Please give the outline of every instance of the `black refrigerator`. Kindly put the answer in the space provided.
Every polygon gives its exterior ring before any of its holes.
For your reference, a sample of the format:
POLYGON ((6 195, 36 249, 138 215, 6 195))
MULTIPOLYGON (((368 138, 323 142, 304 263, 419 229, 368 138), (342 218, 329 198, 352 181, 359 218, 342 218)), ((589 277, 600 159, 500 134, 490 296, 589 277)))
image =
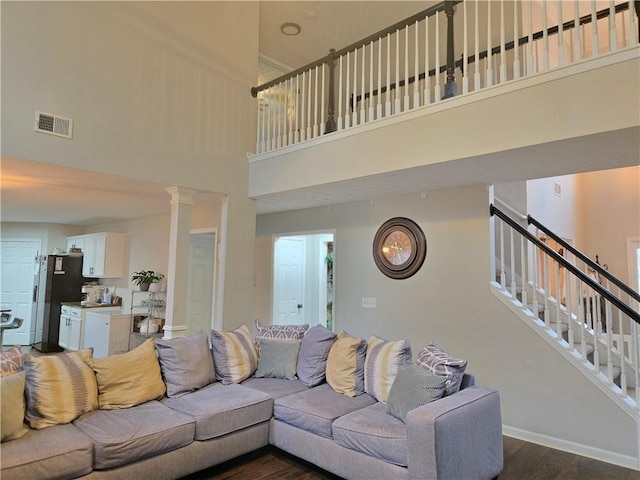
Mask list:
MULTIPOLYGON (((84 258, 80 255, 76 256, 62 255, 48 255, 46 262, 46 272, 42 267, 40 273, 45 278, 46 282, 41 282, 44 292, 42 308, 38 311, 35 319, 37 332, 42 326, 42 340, 34 343, 33 347, 43 353, 58 352, 63 350, 58 344, 61 309, 61 302, 80 302, 82 298, 81 288, 87 280, 82 275, 82 263, 84 258)), ((37 292, 33 294, 35 302, 38 296, 37 292)))

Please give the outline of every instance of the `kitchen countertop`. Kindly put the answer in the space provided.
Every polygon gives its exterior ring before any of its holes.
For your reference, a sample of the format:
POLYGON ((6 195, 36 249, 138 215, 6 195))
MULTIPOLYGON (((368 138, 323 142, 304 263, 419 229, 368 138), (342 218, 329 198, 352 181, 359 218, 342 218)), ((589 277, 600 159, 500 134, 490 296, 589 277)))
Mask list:
POLYGON ((61 302, 61 305, 84 309, 85 308, 93 308, 116 307, 122 307, 122 305, 110 304, 104 304, 92 303, 84 305, 79 302, 61 302))

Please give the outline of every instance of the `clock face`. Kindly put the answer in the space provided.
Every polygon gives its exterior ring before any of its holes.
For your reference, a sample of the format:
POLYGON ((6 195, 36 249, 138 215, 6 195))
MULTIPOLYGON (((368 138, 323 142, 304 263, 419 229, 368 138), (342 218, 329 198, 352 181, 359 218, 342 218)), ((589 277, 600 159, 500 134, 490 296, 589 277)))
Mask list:
POLYGON ((413 249, 411 239, 403 230, 393 230, 384 238, 382 245, 382 253, 389 263, 397 266, 406 263, 410 258, 413 249))
POLYGON ((390 278, 399 279, 408 278, 416 273, 422 265, 426 256, 426 239, 422 230, 416 223, 409 219, 401 217, 396 217, 385 222, 378 230, 373 242, 373 255, 375 263, 381 272, 390 278))

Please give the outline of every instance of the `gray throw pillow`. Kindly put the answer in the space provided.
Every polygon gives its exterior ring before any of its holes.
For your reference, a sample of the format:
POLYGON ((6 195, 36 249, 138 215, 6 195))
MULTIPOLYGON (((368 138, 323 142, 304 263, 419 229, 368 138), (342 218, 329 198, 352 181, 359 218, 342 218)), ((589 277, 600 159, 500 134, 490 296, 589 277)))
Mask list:
POLYGON ((155 345, 161 369, 162 376, 167 388, 167 396, 171 398, 179 397, 199 389, 216 381, 214 365, 207 334, 196 335, 171 339, 155 339, 155 345))
POLYGON ((416 365, 408 365, 400 369, 395 379, 388 396, 386 412, 406 423, 406 416, 409 411, 427 404, 444 396, 447 381, 446 377, 433 374, 423 368, 416 365))
POLYGON ((328 330, 323 325, 316 325, 307 331, 306 335, 303 337, 298 357, 297 370, 297 375, 300 382, 308 387, 313 387, 319 385, 325 381, 327 359, 331 348, 337 337, 335 333, 328 330))
POLYGON ((296 367, 301 341, 263 340, 261 344, 261 351, 255 376, 259 378, 277 378, 291 380, 296 379, 296 367))

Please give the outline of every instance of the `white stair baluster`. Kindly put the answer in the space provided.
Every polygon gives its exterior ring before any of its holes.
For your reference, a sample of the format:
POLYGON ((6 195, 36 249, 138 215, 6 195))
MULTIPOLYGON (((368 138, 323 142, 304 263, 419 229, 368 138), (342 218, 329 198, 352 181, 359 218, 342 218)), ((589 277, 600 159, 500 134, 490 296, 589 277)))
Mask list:
POLYGON ((477 0, 475 3, 475 18, 474 22, 475 26, 474 33, 474 46, 475 50, 474 55, 475 59, 474 72, 474 91, 477 91, 481 89, 480 59, 479 32, 479 19, 478 6, 479 2, 477 0))
POLYGON ((288 94, 289 102, 293 101, 293 106, 289 105, 287 113, 289 127, 288 132, 288 145, 294 144, 293 127, 293 122, 295 114, 291 113, 295 110, 296 102, 296 98, 294 94, 293 87, 293 78, 289 78, 289 92, 288 94))
POLYGON ((300 141, 303 141, 307 139, 306 132, 306 126, 305 122, 306 118, 306 87, 307 83, 306 80, 306 73, 308 73, 303 71, 301 81, 302 87, 301 98, 301 102, 302 106, 301 111, 300 137, 300 141))
POLYGON ((265 133, 264 110, 264 90, 258 94, 258 129, 258 140, 256 148, 258 153, 263 153, 265 150, 265 144, 264 139, 265 133))
POLYGON ((396 29, 395 40, 396 40, 395 47, 395 91, 394 114, 400 113, 401 109, 401 102, 400 95, 401 97, 400 84, 400 75, 399 71, 400 61, 400 53, 399 49, 400 45, 400 33, 399 29, 396 29))
POLYGON ((415 25, 414 48, 414 84, 413 93, 414 91, 413 107, 414 109, 420 106, 419 76, 419 43, 418 39, 419 35, 419 23, 416 19, 415 25))
POLYGON ((339 131, 344 128, 343 124, 342 111, 343 103, 342 99, 343 87, 343 56, 341 55, 338 60, 339 64, 339 71, 338 78, 339 76, 338 87, 338 97, 336 102, 338 106, 337 119, 337 130, 339 131))
POLYGON ((382 72, 381 68, 382 64, 382 38, 379 38, 377 44, 378 42, 378 51, 377 86, 377 93, 376 118, 378 119, 382 118, 382 72))
POLYGON ((597 8, 596 1, 592 0, 591 3, 591 17, 592 23, 591 21, 592 33, 592 58, 599 55, 598 37, 597 18, 597 8))
POLYGON ((579 0, 574 0, 574 27, 572 32, 573 44, 573 63, 575 63, 581 59, 581 51, 582 49, 580 32, 581 28, 580 25, 579 4, 579 0))
POLYGON ((547 4, 547 0, 541 0, 543 5, 543 71, 548 71, 550 67, 549 45, 548 28, 548 19, 547 4))
POLYGON ((357 82, 358 60, 358 49, 356 48, 354 52, 354 58, 353 81, 353 100, 352 104, 353 126, 360 124, 358 117, 357 104, 357 82))
POLYGON ((567 325, 568 329, 567 333, 568 337, 568 343, 571 348, 575 348, 574 345, 575 340, 574 333, 573 311, 573 307, 572 300, 570 279, 569 270, 565 267, 565 278, 564 282, 566 294, 566 299, 565 303, 567 318, 567 325))
POLYGON ((404 55, 404 106, 403 108, 406 113, 410 108, 409 83, 409 28, 408 24, 405 28, 404 55))
POLYGON ((295 122, 294 139, 294 143, 299 143, 301 139, 300 134, 301 129, 300 110, 302 101, 301 99, 300 84, 299 80, 301 75, 297 74, 296 77, 296 105, 295 122))
POLYGON ((388 117, 392 114, 391 109, 391 86, 390 75, 391 69, 390 65, 391 51, 391 37, 389 32, 387 35, 387 47, 386 70, 386 86, 385 109, 385 117, 388 117))
POLYGON ((491 24, 491 6, 492 2, 490 0, 487 4, 488 8, 487 21, 487 41, 486 72, 486 79, 485 84, 487 88, 493 85, 493 80, 494 76, 493 69, 493 59, 491 31, 492 31, 491 24))
POLYGON ((321 67, 322 69, 322 73, 321 96, 321 100, 320 127, 320 135, 323 135, 325 133, 326 123, 324 120, 325 118, 325 93, 326 87, 325 78, 326 64, 323 63, 321 67))
POLYGON ((505 33, 505 25, 504 4, 504 0, 501 0, 500 7, 500 19, 501 23, 500 28, 500 83, 505 83, 507 80, 506 62, 505 33))
MULTIPOLYGON (((627 46, 635 45, 638 41, 637 37, 636 16, 634 13, 634 4, 633 0, 629 0, 628 4, 629 20, 629 26, 628 30, 629 40, 627 43, 627 46)), ((636 390, 638 390, 639 386, 636 386, 636 390)))
POLYGON ((346 59, 346 77, 345 86, 346 90, 345 101, 345 115, 344 128, 347 129, 351 126, 350 105, 350 71, 350 52, 347 52, 346 59))
POLYGON ((512 300, 517 300, 516 291, 516 275, 515 258, 514 229, 510 228, 510 246, 511 278, 511 285, 510 285, 512 300))
POLYGON ((439 12, 436 12, 435 17, 435 24, 436 28, 435 33, 435 85, 434 100, 437 104, 441 99, 440 82, 440 58, 439 35, 439 12))
POLYGON ((312 134, 312 138, 318 137, 318 96, 319 98, 318 91, 319 86, 318 77, 318 68, 317 64, 315 68, 314 93, 313 97, 314 101, 314 117, 312 134))
POLYGON ((613 364, 612 351, 613 347, 612 336, 612 307, 610 302, 606 302, 605 316, 604 323, 606 326, 606 333, 607 355, 607 376, 611 385, 615 384, 614 383, 613 372, 613 364))
POLYGON ((308 78, 307 101, 307 140, 312 138, 311 108, 312 104, 312 75, 310 70, 308 73, 308 78))
POLYGON ((554 294, 556 301, 556 332, 558 341, 563 341, 562 332, 561 312, 560 305, 561 301, 560 282, 560 264, 554 260, 554 268, 555 290, 554 294))
POLYGON ((274 96, 272 86, 267 90, 268 106, 268 146, 269 144, 268 150, 272 150, 276 148, 275 127, 275 118, 274 120, 275 106, 273 100, 274 96))
POLYGON ((586 347, 587 329, 586 318, 587 313, 585 309, 585 298, 583 295, 583 290, 584 286, 581 280, 576 276, 576 288, 578 304, 578 319, 580 323, 581 327, 581 353, 582 359, 585 363, 587 360, 586 347))
POLYGON ((519 2, 513 2, 513 17, 514 39, 514 52, 513 69, 513 73, 514 79, 519 79, 521 76, 520 54, 519 35, 519 28, 518 28, 520 20, 518 6, 519 8, 519 2))
POLYGON ((373 69, 374 61, 374 43, 375 42, 371 41, 370 46, 370 58, 369 81, 369 122, 375 119, 374 112, 374 108, 373 97, 374 87, 373 89, 374 81, 373 69))
POLYGON ((528 14, 529 22, 528 34, 527 53, 527 75, 530 76, 535 74, 534 52, 533 35, 533 6, 532 8, 533 1, 529 1, 529 16, 528 14))
POLYGON ((463 75, 462 79, 463 95, 469 92, 468 62, 468 31, 467 8, 467 2, 463 2, 463 48, 462 71, 463 75))
POLYGON ((523 307, 527 309, 528 301, 527 303, 528 298, 527 289, 528 284, 527 277, 526 249, 527 245, 525 243, 525 237, 521 235, 520 239, 521 259, 521 302, 523 307))
POLYGON ((361 93, 360 112, 360 116, 359 123, 362 124, 366 123, 365 110, 366 97, 365 94, 365 62, 366 56, 365 51, 366 45, 363 45, 362 50, 362 54, 361 77, 361 93))
POLYGON ((557 32, 558 40, 558 66, 564 66, 565 62, 564 61, 564 38, 563 23, 562 2, 558 1, 557 4, 558 28, 558 34, 557 32))
POLYGON ((544 288, 543 286, 544 294, 544 321, 546 329, 550 329, 550 311, 549 298, 551 286, 550 283, 550 258, 545 251, 543 254, 543 258, 544 288))
POLYGON ((274 127, 275 133, 275 144, 276 148, 282 148, 281 125, 282 124, 281 119, 282 103, 280 99, 280 92, 281 90, 279 85, 274 89, 275 95, 275 99, 274 103, 277 108, 274 108, 274 119, 275 123, 274 127))
POLYGON ((504 239, 504 221, 500 220, 500 259, 501 263, 500 284, 502 291, 507 291, 506 284, 506 274, 505 270, 506 266, 505 256, 504 239))
POLYGON ((424 93, 424 105, 429 105, 431 102, 431 86, 429 62, 429 17, 425 17, 425 70, 424 93))
MULTIPOLYGON (((620 355, 621 361, 621 365, 620 386, 623 394, 623 398, 627 396, 627 383, 626 368, 625 368, 627 361, 626 352, 628 352, 628 348, 629 347, 625 348, 624 333, 623 313, 619 309, 618 312, 619 341, 618 350, 620 355)), ((618 298, 621 298, 620 291, 618 289, 618 298)), ((632 357, 629 355, 629 361, 632 357)))
POLYGON ((609 29, 610 47, 610 51, 614 52, 618 50, 617 37, 617 32, 615 12, 615 2, 612 0, 610 0, 609 5, 609 29))
POLYGON ((533 315, 535 319, 539 321, 538 287, 539 277, 539 259, 538 246, 532 245, 533 271, 533 310, 533 315))

